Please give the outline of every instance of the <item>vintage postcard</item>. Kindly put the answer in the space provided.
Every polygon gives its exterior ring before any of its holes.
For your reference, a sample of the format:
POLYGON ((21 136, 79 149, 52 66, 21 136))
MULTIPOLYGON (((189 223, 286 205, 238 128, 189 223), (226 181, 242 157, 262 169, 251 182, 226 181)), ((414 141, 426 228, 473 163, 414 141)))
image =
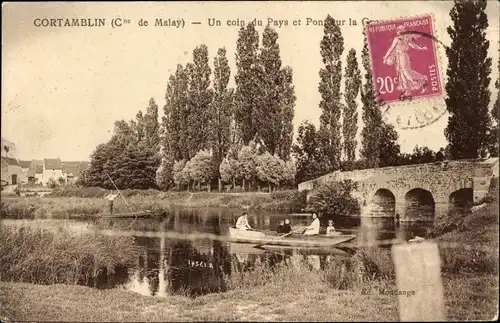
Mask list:
POLYGON ((1 187, 0 224, 0 321, 131 322, 202 321, 403 321, 494 320, 498 319, 499 172, 500 58, 499 1, 476 0, 420 1, 90 2, 4 2, 2 6, 1 187))

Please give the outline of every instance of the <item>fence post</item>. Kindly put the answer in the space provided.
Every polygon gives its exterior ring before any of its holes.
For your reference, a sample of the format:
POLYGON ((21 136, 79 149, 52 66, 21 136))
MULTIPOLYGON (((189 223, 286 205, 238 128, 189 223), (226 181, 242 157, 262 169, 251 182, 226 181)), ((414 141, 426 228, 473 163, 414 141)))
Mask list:
POLYGON ((392 248, 392 256, 395 268, 398 293, 399 313, 401 321, 445 321, 445 309, 443 288, 441 276, 441 261, 438 246, 435 242, 429 242, 425 241, 417 243, 407 243, 400 245, 394 245, 392 248), (406 291, 406 295, 401 294, 402 291, 406 291))

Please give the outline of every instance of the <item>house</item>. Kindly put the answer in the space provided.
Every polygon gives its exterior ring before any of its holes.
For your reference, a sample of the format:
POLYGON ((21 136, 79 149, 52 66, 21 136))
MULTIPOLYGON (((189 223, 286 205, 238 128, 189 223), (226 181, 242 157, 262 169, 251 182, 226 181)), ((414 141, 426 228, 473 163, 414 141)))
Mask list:
POLYGON ((90 162, 74 161, 69 161, 67 162, 63 162, 63 168, 62 172, 65 179, 67 183, 75 183, 77 179, 81 176, 82 172, 90 166, 90 162))
POLYGON ((21 167, 22 173, 22 177, 21 175, 20 182, 23 184, 27 184, 28 182, 28 173, 30 169, 31 161, 25 161, 19 160, 19 163, 21 167))
POLYGON ((2 185, 16 185, 20 184, 20 179, 22 176, 22 169, 20 164, 18 160, 13 158, 7 157, 1 157, 1 175, 2 185))
POLYGON ((42 184, 47 187, 47 183, 52 179, 56 181, 60 178, 64 178, 62 170, 62 164, 61 159, 58 158, 54 159, 44 159, 43 162, 43 171, 42 184))
POLYGON ((27 175, 28 177, 28 182, 31 183, 38 184, 42 184, 43 182, 43 160, 32 160, 30 163, 30 167, 27 175))

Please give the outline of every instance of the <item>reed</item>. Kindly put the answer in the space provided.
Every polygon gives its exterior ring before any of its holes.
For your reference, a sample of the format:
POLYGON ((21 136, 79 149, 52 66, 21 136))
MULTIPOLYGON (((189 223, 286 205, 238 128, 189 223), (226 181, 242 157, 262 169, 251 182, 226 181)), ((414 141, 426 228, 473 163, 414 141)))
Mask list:
POLYGON ((357 253, 354 257, 346 259, 333 259, 329 262, 321 269, 317 269, 302 259, 297 262, 284 262, 272 265, 268 262, 259 263, 250 268, 242 268, 238 266, 233 266, 231 274, 224 277, 225 282, 228 290, 243 290, 253 288, 266 286, 284 291, 305 290, 356 290, 362 288, 367 285, 388 278, 382 276, 377 268, 366 254, 357 253))
MULTIPOLYGON (((247 208, 258 210, 292 212, 301 211, 305 204, 305 195, 296 191, 283 191, 270 194, 246 193, 231 194, 219 193, 208 193, 204 192, 192 194, 185 192, 163 192, 152 190, 123 190, 123 196, 127 199, 128 207, 120 197, 115 202, 114 213, 127 213, 132 211, 148 210, 161 213, 175 206, 194 208, 221 207, 238 208, 247 208)), ((51 195, 43 197, 2 197, 0 212, 0 218, 31 219, 41 219, 45 218, 64 219, 71 217, 86 217, 108 213, 107 201, 103 198, 108 191, 100 188, 67 188, 53 191, 51 195)))
POLYGON ((101 275, 113 274, 118 267, 125 267, 133 264, 141 252, 140 247, 136 246, 131 237, 107 237, 92 233, 76 234, 63 227, 59 227, 56 231, 46 229, 25 227, 17 228, 0 226, 0 279, 4 281, 29 282, 39 284, 87 284, 101 275))

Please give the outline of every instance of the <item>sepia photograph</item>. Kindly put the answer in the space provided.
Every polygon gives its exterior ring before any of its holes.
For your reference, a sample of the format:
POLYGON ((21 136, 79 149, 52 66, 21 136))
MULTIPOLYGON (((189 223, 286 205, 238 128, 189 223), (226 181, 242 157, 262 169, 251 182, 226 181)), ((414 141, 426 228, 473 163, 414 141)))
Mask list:
POLYGON ((499 198, 500 2, 494 0, 338 1, 2 2, 1 165, 0 238, 0 322, 37 321, 66 322, 209 322, 497 321, 499 308, 499 198))

